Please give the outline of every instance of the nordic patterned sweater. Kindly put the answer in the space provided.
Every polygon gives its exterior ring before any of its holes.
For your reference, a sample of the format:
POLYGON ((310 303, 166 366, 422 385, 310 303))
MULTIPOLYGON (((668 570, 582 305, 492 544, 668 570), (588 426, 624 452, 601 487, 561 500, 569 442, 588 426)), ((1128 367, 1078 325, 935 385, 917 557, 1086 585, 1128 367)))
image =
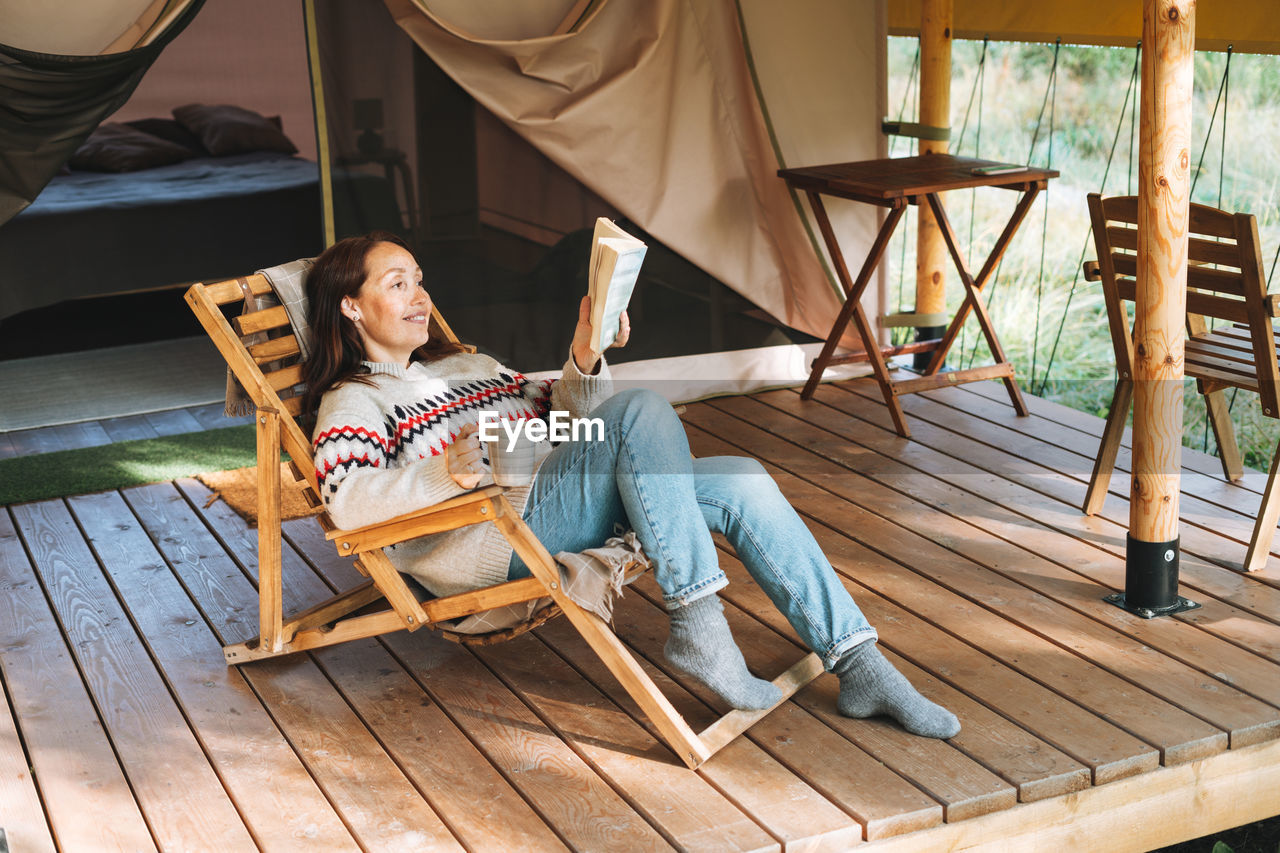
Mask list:
MULTIPOLYGON (((483 354, 455 354, 430 363, 412 362, 407 368, 396 364, 365 362, 373 385, 350 381, 329 390, 322 399, 313 436, 314 459, 322 495, 334 524, 347 529, 376 523, 466 493, 448 474, 446 450, 467 423, 477 423, 481 412, 497 412, 504 421, 546 417, 550 410, 567 411, 571 417, 583 417, 612 394, 612 381, 603 358, 595 375, 582 375, 570 355, 559 381, 532 381, 483 354)), ((505 581, 512 549, 494 524, 481 524, 416 539, 385 550, 397 570, 409 573, 437 596, 449 595, 505 581)), ((516 511, 522 514, 530 486, 508 489, 506 495, 516 511)), ((488 469, 477 488, 493 483, 488 469)))

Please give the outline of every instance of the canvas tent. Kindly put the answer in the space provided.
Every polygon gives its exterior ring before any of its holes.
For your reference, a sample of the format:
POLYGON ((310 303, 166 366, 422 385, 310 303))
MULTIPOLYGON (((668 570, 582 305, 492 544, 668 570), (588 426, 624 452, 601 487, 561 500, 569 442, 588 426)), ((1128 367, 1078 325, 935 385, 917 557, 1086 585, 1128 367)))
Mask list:
MULTIPOLYGON (((317 1, 296 6, 223 0, 200 11, 186 34, 176 39, 116 118, 164 107, 159 99, 217 101, 219 84, 246 92, 300 88, 308 42, 271 40, 280 25, 258 26, 258 20, 290 16, 295 37, 305 28, 304 8, 315 13, 309 64, 323 84, 313 105, 324 122, 317 146, 298 125, 297 98, 249 105, 280 114, 302 152, 336 167, 380 173, 387 164, 361 157, 359 139, 369 128, 369 103, 377 102, 378 133, 385 148, 405 152, 405 164, 386 171, 401 206, 418 214, 420 235, 427 240, 455 239, 448 206, 471 192, 469 220, 487 228, 506 228, 547 247, 604 213, 616 213, 788 326, 823 336, 840 299, 805 219, 807 212, 773 174, 779 165, 875 157, 884 150, 877 123, 884 106, 884 17, 879 3, 808 0, 782 11, 769 2, 596 2, 575 17, 575 0, 505 3, 317 1), (470 137, 470 152, 447 143, 457 111, 437 123, 432 98, 447 87, 429 79, 432 72, 479 104, 462 134, 470 137), (255 56, 256 77, 195 69, 212 42, 239 56, 255 56), (461 194, 444 186, 452 174, 471 185, 461 194)), ((876 227, 876 212, 849 206, 831 211, 854 256, 876 227)), ((98 34, 109 33, 103 6, 118 6, 117 26, 136 28, 141 0, 95 5, 98 34)), ((45 30, 28 20, 26 28, 0 24, 0 39, 31 38, 45 30)))

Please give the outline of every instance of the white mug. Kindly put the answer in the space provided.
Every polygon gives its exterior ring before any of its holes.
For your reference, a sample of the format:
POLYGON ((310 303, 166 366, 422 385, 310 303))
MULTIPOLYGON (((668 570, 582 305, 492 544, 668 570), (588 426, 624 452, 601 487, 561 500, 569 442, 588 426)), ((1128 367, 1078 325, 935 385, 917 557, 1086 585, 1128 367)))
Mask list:
POLYGON ((508 449, 511 439, 506 435, 488 445, 488 454, 494 481, 498 485, 506 487, 526 486, 532 482, 538 456, 538 443, 531 440, 521 431, 514 440, 514 446, 508 449))

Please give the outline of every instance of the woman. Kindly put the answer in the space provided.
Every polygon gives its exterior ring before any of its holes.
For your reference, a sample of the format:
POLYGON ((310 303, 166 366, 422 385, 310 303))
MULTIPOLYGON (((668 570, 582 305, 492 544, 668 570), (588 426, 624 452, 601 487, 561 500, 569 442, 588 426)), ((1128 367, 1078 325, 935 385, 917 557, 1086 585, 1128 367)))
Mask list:
MULTIPOLYGON (((491 359, 429 336, 431 305, 418 265, 402 241, 386 233, 342 240, 318 257, 307 281, 314 346, 306 367, 308 410, 320 401, 313 448, 322 493, 334 522, 345 528, 372 524, 492 483, 476 431, 482 410, 513 420, 546 416, 552 410, 603 420, 604 436, 562 443, 545 458, 530 486, 509 489, 507 498, 550 552, 583 550, 603 544, 618 523, 633 529, 651 561, 671 619, 665 656, 677 669, 703 682, 735 709, 765 709, 781 698, 777 687, 750 674, 731 634, 716 591, 727 585, 710 533, 725 534, 747 569, 840 682, 839 712, 856 718, 888 713, 914 734, 949 738, 960 730, 955 716, 920 696, 877 650, 875 630, 864 619, 810 533, 757 461, 733 456, 692 459, 683 427, 667 401, 652 392, 631 389, 613 396, 607 363, 590 348, 589 301, 584 297, 564 372, 557 382, 533 382, 491 359)), ((393 563, 439 596, 479 588, 530 573, 493 525, 475 525, 403 543, 388 552, 393 563)), ((630 331, 625 313, 615 346, 625 345, 630 331)))

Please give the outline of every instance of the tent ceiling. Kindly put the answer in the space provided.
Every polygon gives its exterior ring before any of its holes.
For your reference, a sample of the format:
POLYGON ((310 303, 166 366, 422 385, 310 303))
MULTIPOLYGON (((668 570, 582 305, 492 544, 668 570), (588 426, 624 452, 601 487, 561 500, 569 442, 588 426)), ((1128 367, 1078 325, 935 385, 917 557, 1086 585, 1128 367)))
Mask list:
MULTIPOLYGON (((1075 0, 1071 2, 1011 3, 1006 0, 954 0, 954 37, 978 39, 988 36, 994 40, 1051 42, 1059 38, 1070 44, 1132 46, 1140 40, 1142 31, 1142 4, 1133 0, 1075 0)), ((1280 53, 1280 16, 1276 15, 1276 0, 1232 0, 1228 2, 1198 4, 1196 11, 1196 49, 1220 51, 1231 45, 1236 52, 1257 53, 1280 53)), ((919 0, 888 0, 890 35, 919 35, 919 0)))

